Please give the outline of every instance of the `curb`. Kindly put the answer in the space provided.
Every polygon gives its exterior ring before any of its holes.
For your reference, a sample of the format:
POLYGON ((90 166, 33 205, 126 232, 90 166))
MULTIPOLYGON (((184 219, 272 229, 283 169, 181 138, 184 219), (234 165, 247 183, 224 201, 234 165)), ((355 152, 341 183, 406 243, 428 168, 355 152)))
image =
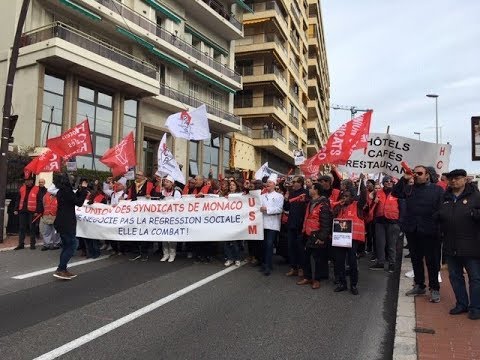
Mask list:
POLYGON ((417 348, 416 333, 414 330, 416 326, 415 301, 415 297, 406 297, 404 293, 412 288, 412 279, 406 277, 405 272, 412 270, 412 265, 410 260, 403 258, 409 251, 404 249, 403 252, 402 264, 400 272, 400 277, 397 307, 396 321, 393 356, 393 360, 417 360, 417 348))

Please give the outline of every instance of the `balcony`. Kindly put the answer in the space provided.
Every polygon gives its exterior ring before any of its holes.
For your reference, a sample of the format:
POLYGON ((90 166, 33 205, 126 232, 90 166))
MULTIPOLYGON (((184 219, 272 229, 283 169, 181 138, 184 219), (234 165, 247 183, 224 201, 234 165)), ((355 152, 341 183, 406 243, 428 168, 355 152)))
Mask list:
POLYGON ((248 53, 260 51, 264 51, 268 48, 267 46, 271 43, 271 50, 275 49, 279 55, 279 57, 284 60, 284 64, 287 64, 288 54, 287 50, 285 46, 279 37, 276 33, 267 33, 262 36, 246 36, 242 39, 236 41, 236 53, 248 52, 248 53))
POLYGON ((241 76, 233 70, 224 64, 221 63, 212 57, 202 52, 191 45, 174 34, 159 26, 155 22, 151 21, 127 6, 116 0, 94 0, 97 2, 123 18, 123 21, 127 20, 142 28, 187 54, 206 65, 214 69, 237 83, 241 83, 241 76))
POLYGON ((114 86, 122 86, 125 91, 130 86, 138 93, 140 89, 153 95, 158 93, 158 81, 159 75, 156 67, 149 63, 88 34, 82 32, 70 26, 60 22, 55 22, 45 26, 22 34, 20 54, 22 58, 19 62, 19 66, 27 66, 21 62, 44 60, 53 66, 71 68, 72 64, 76 64, 76 70, 87 76, 94 76, 100 81, 105 81, 114 86))
POLYGON ((254 15, 246 14, 244 16, 244 21, 247 25, 249 20, 255 21, 256 18, 260 17, 264 18, 271 17, 273 16, 269 13, 274 11, 274 16, 279 22, 281 29, 286 32, 288 31, 288 27, 287 18, 284 14, 280 8, 277 1, 265 1, 267 2, 251 3, 249 4, 254 11, 254 15))
POLYGON ((295 126, 293 127, 298 128, 299 124, 298 118, 291 114, 289 116, 290 122, 295 126))
POLYGON ((261 83, 270 82, 278 80, 279 85, 283 90, 287 85, 287 81, 284 75, 282 70, 275 64, 269 65, 261 65, 257 66, 239 67, 235 70, 240 73, 243 77, 243 84, 261 83))
POLYGON ((231 113, 226 111, 195 97, 175 89, 160 82, 160 94, 169 98, 177 101, 181 103, 183 108, 186 105, 188 105, 196 108, 205 103, 208 113, 226 121, 231 123, 238 126, 235 126, 234 129, 230 129, 230 131, 236 130, 240 130, 240 118, 231 113))
POLYGON ((213 0, 201 0, 221 16, 227 20, 240 31, 243 31, 243 26, 241 22, 232 15, 231 14, 220 2, 213 0))
POLYGON ((271 153, 272 153, 290 163, 293 163, 292 153, 289 149, 286 138, 277 130, 265 130, 262 128, 251 128, 247 126, 242 126, 242 135, 252 139, 252 143, 255 147, 264 149, 271 153))
POLYGON ((275 116, 278 121, 284 124, 287 122, 287 111, 283 103, 283 100, 277 96, 273 95, 267 95, 262 97, 256 98, 249 96, 240 96, 236 95, 234 99, 235 115, 242 117, 275 116))

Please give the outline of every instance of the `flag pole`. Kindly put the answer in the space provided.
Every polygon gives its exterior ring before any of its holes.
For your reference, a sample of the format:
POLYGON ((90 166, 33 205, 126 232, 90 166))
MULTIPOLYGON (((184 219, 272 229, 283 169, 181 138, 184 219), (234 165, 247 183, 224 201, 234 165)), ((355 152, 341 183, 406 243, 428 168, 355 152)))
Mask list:
POLYGON ((17 64, 21 38, 22 34, 22 30, 25 22, 29 6, 30 0, 23 0, 21 9, 13 42, 7 76, 3 108, 3 114, 1 130, 0 159, 0 243, 3 243, 4 238, 5 220, 5 207, 8 166, 8 146, 10 135, 10 122, 13 93, 13 87, 17 64))

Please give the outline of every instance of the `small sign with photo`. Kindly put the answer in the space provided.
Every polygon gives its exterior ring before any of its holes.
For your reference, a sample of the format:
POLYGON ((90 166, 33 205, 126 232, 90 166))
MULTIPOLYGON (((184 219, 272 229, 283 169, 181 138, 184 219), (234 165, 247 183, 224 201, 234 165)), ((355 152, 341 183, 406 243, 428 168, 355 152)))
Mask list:
POLYGON ((305 156, 303 150, 304 149, 295 149, 293 153, 295 167, 296 166, 302 165, 305 161, 305 156))
POLYGON ((333 220, 332 246, 336 247, 340 247, 351 248, 352 246, 353 234, 352 236, 353 228, 353 224, 352 220, 346 219, 339 219, 337 218, 333 220))

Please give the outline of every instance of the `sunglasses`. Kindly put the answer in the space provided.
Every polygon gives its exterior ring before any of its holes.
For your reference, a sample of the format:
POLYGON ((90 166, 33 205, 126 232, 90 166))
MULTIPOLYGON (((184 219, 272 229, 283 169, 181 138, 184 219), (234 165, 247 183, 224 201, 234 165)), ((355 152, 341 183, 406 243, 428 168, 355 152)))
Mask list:
POLYGON ((415 175, 420 176, 424 175, 426 173, 422 172, 415 172, 415 175))

